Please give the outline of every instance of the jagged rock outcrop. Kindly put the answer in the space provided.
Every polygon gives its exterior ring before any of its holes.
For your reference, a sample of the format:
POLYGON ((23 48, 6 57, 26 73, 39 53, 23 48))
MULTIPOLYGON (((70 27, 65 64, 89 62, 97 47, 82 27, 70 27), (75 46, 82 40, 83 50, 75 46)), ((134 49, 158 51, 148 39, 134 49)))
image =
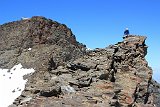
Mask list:
POLYGON ((0 60, 4 59, 3 60, 0 65, 3 67, 9 67, 18 62, 22 63, 27 67, 34 67, 37 71, 30 77, 28 77, 29 81, 27 83, 24 91, 23 91, 21 96, 17 98, 12 106, 29 107, 72 107, 149 107, 160 106, 160 85, 153 80, 152 79, 152 70, 145 59, 145 55, 147 54, 147 47, 145 43, 146 37, 137 35, 129 35, 124 37, 122 42, 118 42, 117 44, 109 46, 103 49, 98 48, 94 50, 85 51, 85 46, 77 42, 75 38, 69 29, 65 26, 42 17, 33 17, 33 18, 21 21, 9 23, 1 26, 0 29, 1 33, 0 34, 0 44, 3 44, 1 48, 0 60), (20 48, 20 54, 13 54, 14 51, 20 48), (7 40, 3 35, 8 35, 6 36, 11 38, 7 40), (50 27, 50 26, 57 26, 54 28, 50 27), (5 31, 10 30, 10 33, 5 31), (27 49, 32 48, 31 51, 27 49), (22 26, 22 30, 16 30, 21 29, 22 26), (14 43, 7 44, 11 42, 14 43), (12 56, 9 55, 12 53, 12 56), (17 41, 16 43, 13 41, 17 41))
POLYGON ((72 59, 73 60, 83 55, 85 51, 85 45, 82 44, 76 41, 76 39, 71 30, 71 29, 67 28, 67 26, 43 17, 38 17, 36 16, 29 19, 7 23, 0 26, 0 61, 1 59, 0 66, 2 68, 10 68, 14 66, 14 65, 18 63, 22 63, 22 65, 26 67, 30 67, 34 68, 38 70, 54 69, 59 65, 63 65, 65 61, 66 62, 72 59))

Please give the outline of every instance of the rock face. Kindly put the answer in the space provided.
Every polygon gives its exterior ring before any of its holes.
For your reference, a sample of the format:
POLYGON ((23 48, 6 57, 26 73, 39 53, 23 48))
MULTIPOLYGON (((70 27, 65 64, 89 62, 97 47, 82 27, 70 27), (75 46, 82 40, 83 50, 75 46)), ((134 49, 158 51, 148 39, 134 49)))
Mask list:
POLYGON ((37 70, 44 70, 48 69, 50 70, 54 69, 59 65, 63 65, 65 61, 66 62, 72 59, 73 60, 83 55, 85 51, 85 46, 76 41, 76 39, 72 32, 67 26, 43 17, 32 17, 31 19, 27 19, 19 21, 11 22, 0 26, 0 61, 1 59, 0 66, 2 68, 10 68, 14 66, 18 62, 22 63, 24 67, 31 67, 36 69, 37 70))
POLYGON ((15 22, 13 22, 0 26, 0 45, 1 43, 0 52, 0 60, 2 61, 0 64, 1 67, 10 67, 16 63, 21 63, 28 67, 32 67, 36 69, 36 72, 30 77, 28 77, 29 81, 27 82, 25 90, 22 93, 15 101, 11 107, 17 107, 15 106, 24 107, 128 107, 160 107, 160 85, 153 80, 152 79, 152 70, 145 59, 145 55, 147 54, 147 47, 145 43, 146 37, 144 36, 133 35, 129 35, 123 38, 124 40, 114 45, 111 45, 103 49, 98 49, 87 51, 85 51, 85 46, 76 41, 75 37, 70 30, 66 26, 45 18, 41 17, 33 17, 33 18, 15 22))

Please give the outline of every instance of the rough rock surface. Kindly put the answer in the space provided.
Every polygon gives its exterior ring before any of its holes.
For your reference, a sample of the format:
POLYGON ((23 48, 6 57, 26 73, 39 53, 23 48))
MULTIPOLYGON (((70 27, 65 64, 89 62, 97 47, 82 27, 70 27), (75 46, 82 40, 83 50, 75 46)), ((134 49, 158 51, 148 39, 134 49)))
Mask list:
POLYGON ((77 42, 74 35, 72 33, 66 26, 45 18, 41 17, 33 17, 33 18, 25 20, 10 23, 0 26, 0 45, 1 43, 0 52, 0 60, 2 61, 0 64, 1 67, 10 67, 16 63, 21 63, 27 67, 34 67, 37 71, 30 77, 28 77, 29 80, 26 85, 25 89, 19 97, 15 101, 10 107, 80 107, 160 107, 160 85, 153 80, 152 79, 152 70, 145 59, 145 55, 147 54, 147 47, 145 43, 146 37, 137 35, 129 35, 124 37, 122 42, 118 42, 117 44, 109 46, 103 49, 98 49, 87 51, 85 51, 85 46, 77 42))
POLYGON ((71 29, 67 28, 67 26, 43 17, 38 17, 36 16, 29 19, 18 21, 7 23, 0 26, 0 61, 1 59, 0 66, 2 68, 10 68, 14 66, 14 65, 18 63, 22 63, 22 66, 35 68, 37 70, 44 70, 48 69, 50 70, 54 69, 59 65, 63 65, 65 61, 66 62, 72 59, 73 60, 83 55, 85 51, 85 45, 81 44, 77 42, 75 37, 72 32, 71 29))

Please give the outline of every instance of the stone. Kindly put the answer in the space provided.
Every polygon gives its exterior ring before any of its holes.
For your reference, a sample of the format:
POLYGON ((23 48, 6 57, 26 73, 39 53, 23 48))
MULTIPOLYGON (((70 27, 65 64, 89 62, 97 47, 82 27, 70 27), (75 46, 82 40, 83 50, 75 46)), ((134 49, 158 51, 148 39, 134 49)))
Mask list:
POLYGON ((86 46, 76 41, 76 37, 69 28, 65 25, 44 17, 36 16, 25 20, 16 21, 0 25, 0 64, 1 68, 9 68, 18 63, 22 63, 23 66, 27 68, 34 68, 36 71, 32 75, 24 76, 24 79, 28 79, 25 88, 20 96, 15 100, 11 106, 32 107, 38 107, 42 106, 47 107, 114 107, 133 107, 131 106, 140 107, 160 106, 160 85, 152 79, 152 70, 145 59, 147 52, 147 47, 145 43, 146 36, 130 35, 125 36, 122 41, 114 45, 111 45, 105 48, 98 48, 86 51, 86 46))
POLYGON ((92 78, 82 78, 78 80, 78 83, 80 87, 86 87, 90 86, 91 82, 92 82, 92 78))
POLYGON ((117 100, 116 99, 112 99, 110 102, 110 106, 119 107, 120 106, 117 100))
POLYGON ((91 69, 85 65, 81 64, 82 63, 78 63, 76 64, 67 64, 67 67, 72 70, 82 69, 81 70, 83 71, 87 71, 91 69))
POLYGON ((28 102, 33 98, 31 97, 28 97, 24 98, 21 102, 22 104, 28 102))
POLYGON ((40 96, 50 97, 55 96, 59 96, 61 91, 60 88, 61 87, 51 87, 53 88, 45 89, 41 90, 40 92, 40 96))
POLYGON ((101 74, 99 78, 99 79, 104 80, 108 80, 109 76, 109 73, 104 73, 106 74, 101 74))

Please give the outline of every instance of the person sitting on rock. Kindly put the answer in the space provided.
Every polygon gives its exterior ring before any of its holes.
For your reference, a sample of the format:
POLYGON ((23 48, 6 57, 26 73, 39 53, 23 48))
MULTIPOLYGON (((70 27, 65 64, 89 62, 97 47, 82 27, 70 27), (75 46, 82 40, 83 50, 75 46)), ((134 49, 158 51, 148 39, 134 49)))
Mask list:
POLYGON ((129 35, 129 29, 127 27, 124 32, 124 35, 129 35))

